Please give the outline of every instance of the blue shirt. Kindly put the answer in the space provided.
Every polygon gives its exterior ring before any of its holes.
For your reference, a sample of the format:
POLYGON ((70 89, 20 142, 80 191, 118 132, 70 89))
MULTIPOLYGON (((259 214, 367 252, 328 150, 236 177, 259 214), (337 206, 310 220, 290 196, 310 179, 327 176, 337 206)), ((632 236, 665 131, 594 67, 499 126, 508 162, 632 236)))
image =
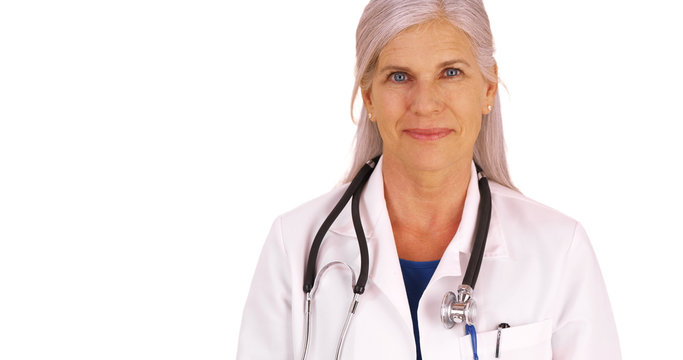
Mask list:
POLYGON ((399 259, 407 294, 412 320, 417 353, 417 360, 422 360, 419 336, 419 331, 417 315, 417 308, 421 297, 426 287, 439 264, 439 260, 421 262, 399 259))

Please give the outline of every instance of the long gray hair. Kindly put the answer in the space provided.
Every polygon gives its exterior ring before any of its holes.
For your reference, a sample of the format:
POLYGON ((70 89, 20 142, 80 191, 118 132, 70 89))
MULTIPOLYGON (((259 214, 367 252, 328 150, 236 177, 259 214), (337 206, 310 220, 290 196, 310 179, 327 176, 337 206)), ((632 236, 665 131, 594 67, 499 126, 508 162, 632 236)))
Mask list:
MULTIPOLYGON (((439 18, 447 20, 467 34, 470 40, 481 72, 488 81, 499 81, 495 71, 494 46, 488 17, 481 0, 371 0, 364 10, 358 25, 356 35, 356 58, 355 77, 351 105, 352 118, 355 100, 360 89, 369 90, 381 50, 398 34, 409 27, 439 18)), ((506 158, 499 96, 496 94, 493 109, 489 114, 483 115, 480 132, 474 146, 474 161, 481 166, 488 178, 512 189, 516 189, 510 180, 506 158)), ((366 161, 382 152, 383 143, 376 123, 369 120, 365 106, 362 106, 356 132, 352 167, 346 177, 349 182, 366 161)))

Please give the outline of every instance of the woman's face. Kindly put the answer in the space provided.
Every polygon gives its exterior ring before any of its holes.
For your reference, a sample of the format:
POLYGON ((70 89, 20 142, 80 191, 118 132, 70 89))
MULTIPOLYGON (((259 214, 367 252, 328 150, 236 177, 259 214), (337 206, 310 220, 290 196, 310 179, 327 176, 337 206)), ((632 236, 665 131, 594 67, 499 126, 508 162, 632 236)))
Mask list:
POLYGON ((391 40, 381 52, 369 90, 362 91, 363 99, 367 109, 378 126, 383 142, 383 154, 394 158, 410 168, 417 170, 439 170, 465 161, 469 163, 472 158, 474 144, 480 130, 482 114, 488 114, 488 105, 493 105, 498 83, 487 81, 480 71, 468 37, 465 33, 444 20, 437 20, 408 28, 391 40))

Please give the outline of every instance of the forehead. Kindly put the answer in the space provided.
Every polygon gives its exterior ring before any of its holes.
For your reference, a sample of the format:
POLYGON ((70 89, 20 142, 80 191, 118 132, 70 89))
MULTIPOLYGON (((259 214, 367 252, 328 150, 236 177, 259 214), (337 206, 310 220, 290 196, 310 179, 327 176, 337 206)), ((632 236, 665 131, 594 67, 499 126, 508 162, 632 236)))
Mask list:
POLYGON ((390 62, 409 62, 413 60, 442 62, 451 58, 462 58, 474 62, 474 56, 469 38, 465 32, 445 20, 438 19, 410 27, 401 32, 386 45, 381 51, 378 59, 380 66, 390 62))

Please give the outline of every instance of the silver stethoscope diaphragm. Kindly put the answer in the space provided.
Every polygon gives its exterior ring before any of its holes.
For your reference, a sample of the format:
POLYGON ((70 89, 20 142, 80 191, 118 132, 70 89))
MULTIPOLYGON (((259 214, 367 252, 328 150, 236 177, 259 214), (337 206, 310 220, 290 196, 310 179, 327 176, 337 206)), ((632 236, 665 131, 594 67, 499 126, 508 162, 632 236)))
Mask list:
POLYGON ((456 294, 451 291, 447 292, 443 299, 441 307, 441 319, 442 323, 446 328, 451 329, 457 324, 464 322, 467 325, 471 325, 475 324, 477 315, 476 304, 472 296, 472 288, 467 285, 460 285, 456 294))

